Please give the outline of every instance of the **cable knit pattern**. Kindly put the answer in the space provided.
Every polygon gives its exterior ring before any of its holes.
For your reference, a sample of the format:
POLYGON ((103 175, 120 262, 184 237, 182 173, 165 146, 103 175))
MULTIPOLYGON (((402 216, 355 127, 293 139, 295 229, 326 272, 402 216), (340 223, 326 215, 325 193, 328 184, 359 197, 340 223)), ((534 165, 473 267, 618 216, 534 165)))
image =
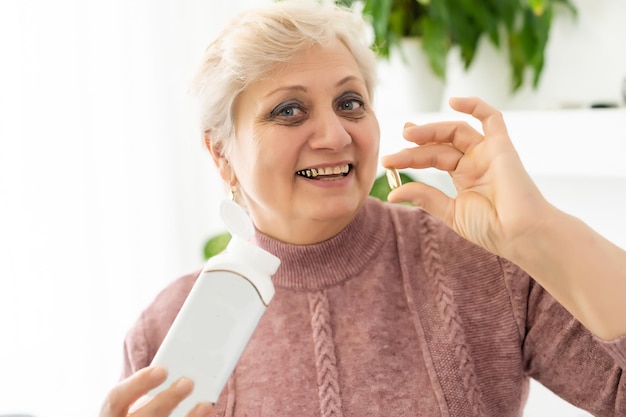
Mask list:
POLYGON ((425 216, 421 218, 421 228, 425 231, 423 244, 424 252, 424 258, 430 261, 425 263, 425 269, 433 276, 436 289, 436 298, 437 306, 447 328, 450 339, 454 346, 454 351, 459 364, 462 381, 467 393, 467 399, 472 409, 472 415, 481 416, 485 415, 483 404, 472 360, 465 338, 461 318, 457 312, 453 292, 446 284, 445 280, 446 274, 441 261, 440 252, 434 233, 430 230, 429 217, 425 216))
POLYGON ((510 294, 512 306, 512 312, 518 324, 520 340, 523 340, 524 336, 526 321, 526 311, 522 307, 526 305, 525 300, 527 299, 529 289, 527 285, 519 285, 520 282, 530 281, 528 275, 508 260, 503 259, 499 259, 504 275, 504 281, 510 294))
POLYGON ((315 356, 321 415, 323 417, 342 417, 341 401, 337 365, 337 361, 335 355, 335 348, 332 334, 332 330, 329 323, 330 317, 328 300, 325 291, 317 291, 309 294, 309 304, 311 315, 311 322, 313 333, 315 356))

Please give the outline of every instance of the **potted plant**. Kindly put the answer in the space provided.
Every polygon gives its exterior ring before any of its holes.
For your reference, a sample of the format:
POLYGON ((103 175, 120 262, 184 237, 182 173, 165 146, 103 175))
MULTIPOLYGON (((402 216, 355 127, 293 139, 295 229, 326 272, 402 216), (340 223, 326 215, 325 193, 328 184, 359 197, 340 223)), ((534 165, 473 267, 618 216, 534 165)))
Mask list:
POLYGON ((486 0, 478 1, 456 0, 336 0, 335 3, 351 7, 359 4, 364 17, 371 23, 374 35, 373 49, 382 57, 388 58, 393 47, 406 37, 421 37, 421 45, 435 74, 442 80, 446 80, 447 55, 454 46, 458 48, 463 65, 466 70, 470 67, 474 60, 481 38, 486 36, 497 49, 508 49, 508 62, 511 69, 511 91, 515 92, 526 83, 525 77, 527 68, 532 71, 532 86, 537 89, 543 69, 545 49, 547 44, 552 23, 559 7, 566 9, 575 16, 577 11, 571 0, 486 0))

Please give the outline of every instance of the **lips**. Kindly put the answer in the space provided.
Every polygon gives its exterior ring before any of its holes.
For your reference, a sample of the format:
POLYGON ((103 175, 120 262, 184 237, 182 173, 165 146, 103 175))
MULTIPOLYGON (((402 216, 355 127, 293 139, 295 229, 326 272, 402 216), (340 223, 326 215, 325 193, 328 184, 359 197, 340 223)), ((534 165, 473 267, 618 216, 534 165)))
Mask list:
POLYGON ((306 178, 311 179, 323 180, 324 179, 329 179, 346 176, 352 168, 352 164, 345 164, 329 167, 311 168, 303 170, 297 171, 296 175, 306 178))

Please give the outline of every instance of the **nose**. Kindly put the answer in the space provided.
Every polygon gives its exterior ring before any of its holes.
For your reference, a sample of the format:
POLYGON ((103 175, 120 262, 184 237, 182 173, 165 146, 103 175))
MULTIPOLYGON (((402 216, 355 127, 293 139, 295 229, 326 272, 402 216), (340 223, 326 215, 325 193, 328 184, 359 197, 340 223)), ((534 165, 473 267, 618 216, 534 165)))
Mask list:
POLYGON ((325 111, 315 117, 314 131, 309 141, 309 146, 313 149, 341 150, 352 142, 352 137, 346 128, 345 123, 348 123, 333 111, 325 111))

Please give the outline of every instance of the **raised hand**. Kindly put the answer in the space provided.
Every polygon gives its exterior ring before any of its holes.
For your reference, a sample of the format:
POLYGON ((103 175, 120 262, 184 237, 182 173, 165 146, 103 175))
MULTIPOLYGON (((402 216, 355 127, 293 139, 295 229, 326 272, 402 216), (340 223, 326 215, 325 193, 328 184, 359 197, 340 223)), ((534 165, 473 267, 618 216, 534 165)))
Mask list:
POLYGON ((443 193, 422 183, 414 182, 403 185, 390 193, 388 199, 393 202, 407 201, 425 209, 440 218, 462 236, 492 252, 509 259, 524 269, 595 335, 607 340, 626 335, 626 304, 623 300, 626 293, 626 251, 604 238, 583 222, 549 204, 544 198, 524 168, 510 139, 501 113, 478 98, 454 98, 449 101, 453 109, 473 116, 481 122, 484 134, 462 121, 434 123, 421 126, 406 124, 403 134, 405 139, 418 145, 384 157, 381 161, 385 167, 408 168, 434 167, 449 172, 457 191, 456 198, 450 198, 443 193))
POLYGON ((457 198, 450 198, 441 191, 420 182, 408 183, 390 193, 388 199, 393 202, 410 202, 436 215, 462 236, 496 254, 505 255, 519 237, 541 224, 552 208, 543 197, 524 168, 510 139, 501 113, 479 98, 451 98, 450 105, 457 111, 471 115, 481 122, 484 134, 463 121, 438 122, 418 126, 410 123, 405 126, 403 133, 405 139, 418 145, 381 158, 385 167, 408 168, 423 168, 432 167, 449 172, 457 191, 457 198))

